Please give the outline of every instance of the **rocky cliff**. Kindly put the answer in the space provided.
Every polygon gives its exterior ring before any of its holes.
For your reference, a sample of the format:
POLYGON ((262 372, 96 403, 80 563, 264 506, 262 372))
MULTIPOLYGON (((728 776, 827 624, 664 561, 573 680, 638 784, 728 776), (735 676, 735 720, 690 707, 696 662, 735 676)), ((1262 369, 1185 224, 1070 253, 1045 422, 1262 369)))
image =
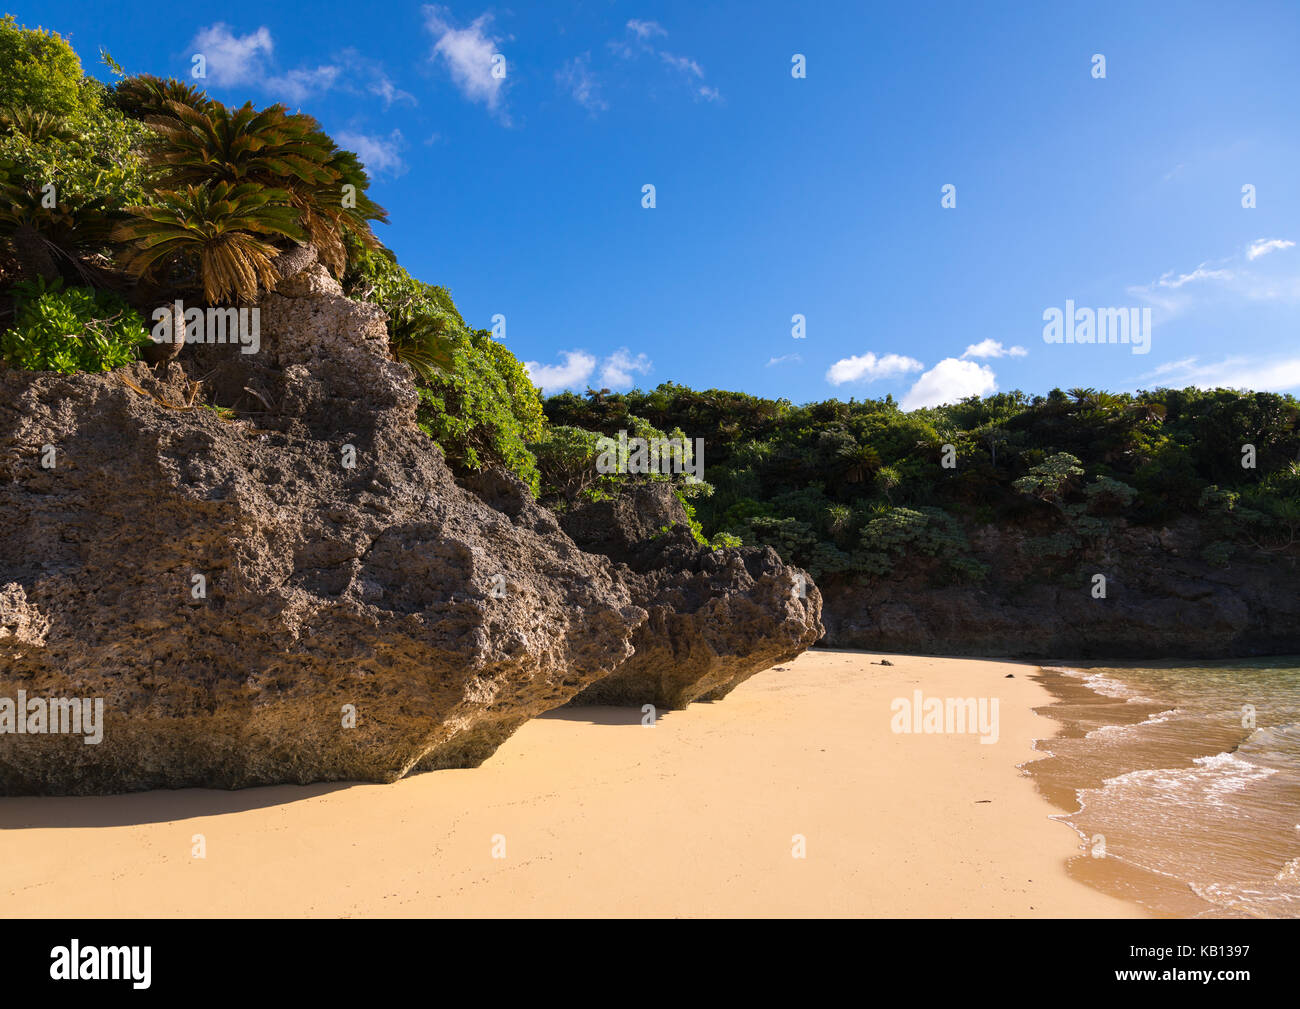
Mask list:
POLYGON ((971 534, 976 558, 989 565, 989 578, 977 585, 940 585, 935 582, 937 563, 926 558, 906 565, 896 574, 866 580, 822 579, 826 633, 820 645, 915 653, 1069 659, 1218 658, 1300 653, 1300 572, 1292 559, 1255 551, 1238 551, 1225 566, 1212 566, 1199 555, 1208 538, 1193 520, 1183 520, 1159 529, 1122 526, 1076 570, 1062 574, 1052 565, 1025 557, 1023 532, 989 527, 971 534), (1105 598, 1093 597, 1093 575, 1105 575, 1105 598))
POLYGON ((659 707, 680 707, 694 700, 718 700, 754 673, 797 656, 814 642, 822 630, 809 622, 809 614, 821 613, 821 594, 802 571, 785 566, 771 547, 712 551, 698 547, 689 533, 686 513, 676 495, 665 484, 649 484, 613 501, 592 502, 561 516, 562 527, 581 547, 617 561, 619 575, 650 618, 633 633, 633 655, 612 674, 591 684, 579 694, 574 703, 653 704, 659 707))
POLYGON ((508 475, 489 472, 458 484, 438 449, 415 425, 416 393, 406 368, 387 359, 384 320, 374 307, 351 302, 319 266, 295 276, 261 304, 261 353, 243 356, 236 347, 196 346, 155 370, 143 364, 106 375, 0 372, 0 700, 64 698, 103 699, 102 742, 27 720, 27 733, 0 732, 0 794, 88 794, 163 787, 231 787, 344 779, 391 781, 412 771, 478 765, 523 722, 617 676, 605 698, 670 705, 721 695, 746 676, 808 647, 821 633, 817 590, 792 592, 800 577, 767 550, 708 551, 678 538, 649 547, 635 567, 580 545, 508 475), (201 406, 205 395, 238 409, 231 415, 201 406))

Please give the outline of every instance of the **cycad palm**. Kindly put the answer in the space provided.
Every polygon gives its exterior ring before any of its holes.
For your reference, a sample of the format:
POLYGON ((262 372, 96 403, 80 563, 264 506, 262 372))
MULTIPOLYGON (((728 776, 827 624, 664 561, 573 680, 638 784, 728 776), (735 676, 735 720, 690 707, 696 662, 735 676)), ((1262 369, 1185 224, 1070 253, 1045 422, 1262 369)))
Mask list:
POLYGON ((50 140, 69 140, 74 136, 65 119, 45 110, 38 110, 24 106, 6 108, 0 111, 0 129, 13 135, 20 136, 34 144, 42 144, 50 140))
POLYGON ((0 162, 0 237, 8 237, 26 274, 52 280, 59 275, 58 263, 61 258, 83 272, 78 254, 92 251, 106 243, 113 229, 114 217, 103 198, 89 198, 76 194, 60 194, 56 188, 54 206, 47 206, 46 192, 27 189, 14 178, 18 173, 11 163, 0 162))
POLYGON ((160 193, 152 205, 128 208, 134 218, 118 227, 115 238, 135 243, 124 264, 127 270, 139 277, 178 259, 197 263, 207 303, 215 304, 231 300, 243 302, 254 300, 262 288, 271 289, 279 278, 272 263, 279 251, 272 243, 278 239, 303 240, 295 211, 288 203, 288 193, 251 184, 233 185, 225 181, 206 186, 187 186, 181 191, 160 193))
POLYGON ((875 449, 869 445, 855 444, 846 446, 839 450, 839 455, 845 464, 845 479, 851 483, 858 483, 863 481, 871 472, 879 467, 881 461, 879 455, 875 449))
POLYGON ((216 181, 238 184, 253 183, 283 190, 297 212, 299 228, 319 252, 321 261, 337 276, 342 275, 347 261, 346 248, 349 235, 364 246, 378 247, 367 221, 387 219, 384 210, 364 195, 369 179, 354 154, 339 149, 310 116, 289 113, 279 104, 258 112, 250 103, 232 111, 214 100, 201 108, 192 108, 175 101, 166 103, 167 114, 148 119, 163 141, 151 153, 151 159, 161 175, 160 186, 165 188, 216 181))
POLYGON ((166 103, 168 114, 156 117, 150 122, 164 142, 151 153, 151 159, 164 175, 160 184, 168 187, 216 181, 232 183, 286 181, 292 179, 328 183, 332 176, 326 164, 331 153, 309 117, 287 115, 283 105, 275 105, 258 112, 250 103, 232 111, 214 100, 201 108, 192 108, 175 101, 166 103))
MULTIPOLYGON (((300 225, 319 254, 320 261, 337 277, 341 277, 348 266, 348 247, 382 248, 367 223, 373 219, 387 223, 387 212, 366 195, 369 177, 355 154, 337 147, 327 135, 319 133, 320 146, 330 153, 324 164, 329 174, 328 182, 292 177, 274 182, 289 190, 293 204, 301 214, 300 225)), ((314 120, 301 116, 305 120, 314 126, 314 120)))
POLYGON ((410 365, 420 379, 428 381, 454 370, 454 344, 448 333, 449 321, 445 316, 400 310, 392 315, 389 322, 390 347, 395 358, 410 365))
POLYGON ((147 73, 120 80, 113 93, 117 104, 127 114, 139 119, 162 116, 171 117, 175 115, 169 103, 174 103, 196 110, 205 109, 210 101, 203 91, 187 83, 173 79, 162 79, 147 73))
POLYGON ((877 471, 874 482, 877 489, 892 505, 892 493, 901 483, 901 475, 898 470, 890 466, 884 466, 877 471))
POLYGON ((369 222, 376 220, 387 223, 387 212, 365 194, 371 180, 354 152, 338 148, 329 138, 322 134, 332 153, 326 165, 335 177, 326 185, 306 183, 292 184, 289 188, 295 195, 295 203, 303 213, 303 227, 319 250, 322 262, 337 276, 342 276, 347 264, 347 247, 349 239, 366 248, 377 249, 381 247, 371 230, 369 222))

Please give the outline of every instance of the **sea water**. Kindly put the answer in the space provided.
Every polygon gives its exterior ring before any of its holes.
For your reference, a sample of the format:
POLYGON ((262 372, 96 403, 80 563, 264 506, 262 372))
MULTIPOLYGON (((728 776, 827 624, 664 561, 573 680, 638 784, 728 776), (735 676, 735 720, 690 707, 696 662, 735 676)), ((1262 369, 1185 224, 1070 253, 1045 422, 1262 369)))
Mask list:
POLYGON ((1062 810, 1058 817, 1079 832, 1081 855, 1070 862, 1071 875, 1103 890, 1135 901, 1157 915, 1212 917, 1300 917, 1300 659, 1291 658, 1147 667, 1044 667, 1038 677, 1057 699, 1039 712, 1060 722, 1060 734, 1036 745, 1050 755, 1024 766, 1042 792, 1062 810))

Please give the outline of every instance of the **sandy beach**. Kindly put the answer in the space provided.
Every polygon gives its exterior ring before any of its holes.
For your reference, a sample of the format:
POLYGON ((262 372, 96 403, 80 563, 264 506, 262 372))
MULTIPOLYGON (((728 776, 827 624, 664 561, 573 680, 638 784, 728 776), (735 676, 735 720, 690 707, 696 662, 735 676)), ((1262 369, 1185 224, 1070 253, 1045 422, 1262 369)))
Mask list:
POLYGON ((817 650, 753 677, 722 701, 664 713, 648 728, 636 708, 564 708, 527 724, 480 768, 421 774, 391 785, 319 785, 224 792, 192 790, 105 797, 0 799, 0 916, 691 916, 1092 917, 1141 916, 1142 909, 1077 882, 1065 870, 1080 841, 1017 765, 1037 756, 1031 740, 1052 735, 1054 724, 1031 709, 1051 702, 1030 664, 817 650), (998 741, 983 744, 978 733, 907 733, 891 731, 891 702, 923 696, 998 698, 998 741))

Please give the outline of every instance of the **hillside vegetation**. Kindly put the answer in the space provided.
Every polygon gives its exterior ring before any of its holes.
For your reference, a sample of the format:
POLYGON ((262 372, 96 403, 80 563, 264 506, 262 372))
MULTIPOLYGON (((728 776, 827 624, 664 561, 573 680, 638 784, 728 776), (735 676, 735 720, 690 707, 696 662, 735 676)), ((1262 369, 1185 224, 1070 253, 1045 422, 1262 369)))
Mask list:
POLYGON ((891 399, 844 402, 833 400, 801 406, 721 390, 696 391, 667 382, 652 391, 565 393, 545 401, 551 423, 612 434, 644 423, 704 438, 707 478, 714 493, 697 501, 696 514, 705 536, 733 536, 748 544, 768 544, 815 576, 846 575, 864 579, 890 573, 907 557, 929 556, 939 581, 979 582, 989 566, 972 551, 969 536, 981 526, 1013 525, 1030 533, 1025 545, 1046 575, 1070 570, 1076 561, 1123 526, 1157 526, 1189 514, 1200 520, 1205 533, 1204 560, 1225 566, 1238 551, 1295 559, 1300 528, 1300 405, 1288 394, 1163 389, 1120 396, 1090 389, 1054 390, 1044 397, 1010 392, 905 414, 891 399))

